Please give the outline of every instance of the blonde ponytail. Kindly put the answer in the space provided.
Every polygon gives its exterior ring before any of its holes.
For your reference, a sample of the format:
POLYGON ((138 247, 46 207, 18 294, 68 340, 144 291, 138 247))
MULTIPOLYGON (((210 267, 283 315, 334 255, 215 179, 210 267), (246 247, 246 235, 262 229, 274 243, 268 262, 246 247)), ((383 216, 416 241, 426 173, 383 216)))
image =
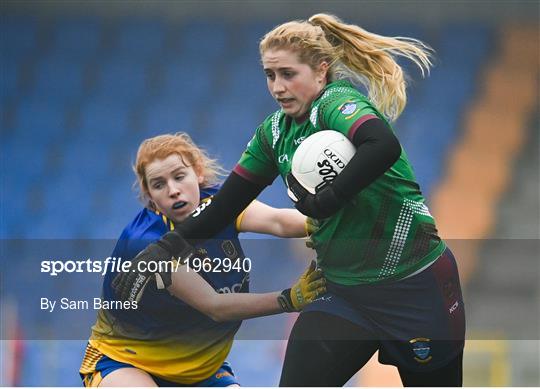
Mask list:
POLYGON ((384 115, 391 120, 395 120, 403 110, 407 102, 405 77, 401 68, 396 61, 397 56, 405 57, 415 63, 420 69, 423 76, 428 73, 431 66, 431 48, 416 39, 401 37, 388 37, 371 33, 358 26, 343 23, 335 16, 322 13, 311 16, 307 22, 299 21, 284 23, 265 35, 260 45, 261 54, 268 49, 289 49, 298 53, 300 60, 315 68, 322 60, 330 64, 329 81, 345 78, 362 85, 367 89, 369 98, 384 115))

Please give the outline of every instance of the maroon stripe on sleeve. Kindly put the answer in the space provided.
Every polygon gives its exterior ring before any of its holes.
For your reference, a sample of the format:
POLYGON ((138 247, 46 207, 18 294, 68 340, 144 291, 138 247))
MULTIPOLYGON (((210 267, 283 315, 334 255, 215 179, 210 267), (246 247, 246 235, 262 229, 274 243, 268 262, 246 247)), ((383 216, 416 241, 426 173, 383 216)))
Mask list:
POLYGON ((256 175, 249 171, 240 165, 238 164, 234 167, 233 172, 234 172, 243 178, 253 183, 266 186, 271 185, 275 178, 276 177, 267 177, 256 175))
POLYGON ((378 118, 376 115, 372 114, 367 114, 356 120, 350 128, 347 136, 352 143, 356 132, 361 125, 367 121, 372 119, 376 119, 378 118))

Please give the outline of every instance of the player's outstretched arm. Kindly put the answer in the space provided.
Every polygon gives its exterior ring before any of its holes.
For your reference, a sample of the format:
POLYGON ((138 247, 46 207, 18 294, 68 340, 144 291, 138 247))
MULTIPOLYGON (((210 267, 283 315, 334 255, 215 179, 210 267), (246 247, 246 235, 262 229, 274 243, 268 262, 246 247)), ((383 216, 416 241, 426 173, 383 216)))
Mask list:
POLYGON ((208 202, 202 204, 182 223, 176 226, 175 230, 168 232, 158 241, 149 245, 136 256, 129 271, 120 273, 116 277, 113 283, 118 298, 124 301, 138 301, 142 296, 147 285, 155 277, 159 289, 166 288, 171 285, 171 272, 155 273, 138 271, 147 268, 144 264, 151 262, 165 262, 170 261, 174 258, 183 261, 187 260, 194 254, 195 250, 192 245, 193 240, 203 241, 212 237, 222 230, 230 223, 255 199, 265 186, 250 181, 233 172, 228 177, 217 194, 208 202))
POLYGON ((286 289, 281 292, 276 292, 259 294, 251 293, 228 293, 222 294, 218 293, 198 274, 187 266, 181 266, 177 271, 172 273, 172 284, 168 289, 170 293, 211 318, 216 322, 239 320, 285 312, 299 311, 318 297, 326 292, 325 280, 320 270, 315 268, 315 264, 313 260, 308 268, 290 289, 286 289))

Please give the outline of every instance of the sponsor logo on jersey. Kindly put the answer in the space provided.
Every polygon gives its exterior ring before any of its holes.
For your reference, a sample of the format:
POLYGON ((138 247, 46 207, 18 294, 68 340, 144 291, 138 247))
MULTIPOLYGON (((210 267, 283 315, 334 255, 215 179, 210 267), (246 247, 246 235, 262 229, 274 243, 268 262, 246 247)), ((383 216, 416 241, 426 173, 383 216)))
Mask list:
POLYGON ((297 146, 299 145, 305 140, 306 136, 301 136, 303 137, 300 137, 294 140, 293 143, 297 146))
POLYGON ((431 350, 430 345, 430 339, 426 338, 414 338, 409 341, 412 347, 412 350, 414 354, 414 359, 418 362, 423 364, 431 361, 432 357, 430 354, 431 350))
POLYGON ((459 305, 459 301, 455 301, 453 305, 449 308, 449 313, 451 314, 457 309, 459 305))
MULTIPOLYGON (((247 288, 247 284, 250 280, 249 273, 243 277, 243 278, 240 283, 236 283, 230 286, 226 286, 219 288, 215 288, 216 292, 221 294, 232 293, 238 293, 242 292, 245 284, 247 288)), ((247 289, 245 291, 243 292, 247 292, 247 289)))
POLYGON ((278 162, 281 163, 289 162, 289 158, 287 154, 283 154, 278 157, 278 162))
POLYGON ((231 286, 227 286, 220 288, 216 289, 216 292, 221 294, 232 293, 238 293, 241 291, 243 284, 241 283, 236 283, 231 286))

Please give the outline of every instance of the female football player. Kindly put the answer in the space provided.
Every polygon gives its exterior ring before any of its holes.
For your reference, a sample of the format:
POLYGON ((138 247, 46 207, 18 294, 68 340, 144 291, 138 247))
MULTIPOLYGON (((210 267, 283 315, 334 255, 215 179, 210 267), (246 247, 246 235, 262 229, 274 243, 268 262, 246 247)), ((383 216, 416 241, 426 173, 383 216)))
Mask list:
MULTIPOLYGON (((98 314, 80 371, 86 386, 228 386, 237 384, 236 378, 225 360, 242 319, 300 309, 325 291, 324 282, 313 263, 292 289, 277 293, 249 294, 249 269, 238 238, 238 232, 251 231, 285 237, 302 237, 306 235, 306 217, 294 209, 276 209, 254 200, 234 222, 214 234, 213 239, 205 242, 191 264, 178 264, 178 271, 174 272, 170 294, 157 288, 149 288, 139 302, 115 306, 116 297, 111 284, 115 274, 108 274, 104 280, 103 300, 108 302, 109 309, 101 309, 98 314), (208 266, 201 266, 201 260, 206 260, 208 266)), ((149 138, 141 144, 134 167, 141 195, 147 205, 124 230, 114 250, 113 257, 127 259, 132 258, 149 243, 158 239, 187 217, 200 205, 210 204, 221 168, 184 133, 149 138)))
MULTIPOLYGON (((380 36, 326 14, 317 14, 305 21, 293 21, 280 25, 265 35, 260 44, 260 53, 269 91, 280 107, 260 125, 237 165, 209 206, 195 218, 190 218, 137 256, 136 261, 144 262, 153 257, 166 258, 173 254, 191 252, 190 241, 218 230, 235 218, 257 195, 279 175, 285 180, 297 209, 317 222, 318 228, 311 237, 317 260, 327 280, 328 294, 305 308, 294 325, 288 343, 280 384, 284 386, 341 386, 379 350, 379 361, 397 366, 404 386, 460 386, 462 382, 462 358, 465 328, 464 309, 455 259, 438 234, 407 157, 390 124, 406 106, 405 78, 395 58, 400 56, 412 61, 425 73, 431 65, 429 48, 416 39, 380 36), (303 139, 320 130, 336 130, 346 135, 358 151, 337 178, 312 195, 290 173, 292 156, 303 139), (366 96, 355 88, 359 84, 367 91, 366 96)), ((129 300, 129 294, 144 290, 123 273, 119 278, 123 299, 129 300)))

